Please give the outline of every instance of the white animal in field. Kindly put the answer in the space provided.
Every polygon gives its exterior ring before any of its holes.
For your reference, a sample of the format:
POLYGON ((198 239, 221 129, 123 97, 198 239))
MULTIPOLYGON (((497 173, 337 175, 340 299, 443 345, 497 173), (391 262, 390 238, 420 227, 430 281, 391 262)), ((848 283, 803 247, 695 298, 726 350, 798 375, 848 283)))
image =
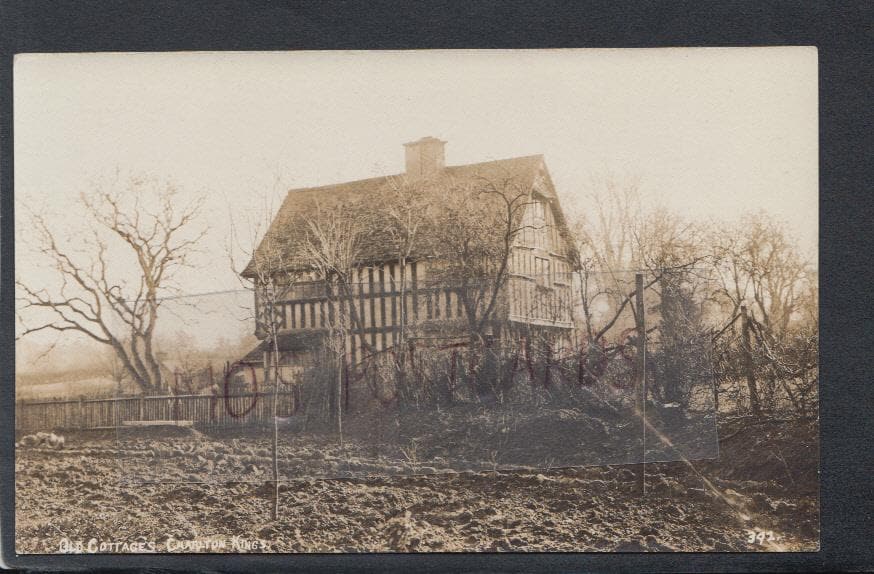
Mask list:
POLYGON ((25 447, 29 448, 41 446, 47 446, 51 448, 58 449, 64 448, 65 440, 62 435, 58 435, 53 432, 45 432, 41 431, 34 434, 24 436, 20 441, 16 443, 16 447, 25 447))

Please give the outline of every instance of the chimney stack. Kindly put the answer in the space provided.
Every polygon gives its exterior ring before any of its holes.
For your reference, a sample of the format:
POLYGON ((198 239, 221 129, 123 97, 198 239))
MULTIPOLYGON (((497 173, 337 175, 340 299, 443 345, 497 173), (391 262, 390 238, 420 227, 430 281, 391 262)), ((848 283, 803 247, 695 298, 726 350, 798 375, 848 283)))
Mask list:
POLYGON ((406 168, 406 175, 411 179, 427 178, 437 174, 445 167, 444 146, 446 142, 433 137, 428 136, 413 142, 404 144, 405 148, 406 168))

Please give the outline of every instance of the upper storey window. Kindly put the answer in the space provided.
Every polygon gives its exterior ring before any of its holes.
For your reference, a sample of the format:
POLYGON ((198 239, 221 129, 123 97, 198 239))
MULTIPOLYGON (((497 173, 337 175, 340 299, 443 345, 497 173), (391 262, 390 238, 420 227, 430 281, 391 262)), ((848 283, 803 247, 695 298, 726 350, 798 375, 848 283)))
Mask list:
POLYGON ((549 224, 547 212, 544 203, 538 200, 535 200, 528 204, 524 214, 522 223, 523 229, 521 235, 521 242, 524 246, 539 248, 548 248, 547 241, 549 228, 549 224))
POLYGON ((550 261, 548 258, 534 257, 535 265, 535 277, 536 285, 543 288, 551 288, 553 284, 550 261))

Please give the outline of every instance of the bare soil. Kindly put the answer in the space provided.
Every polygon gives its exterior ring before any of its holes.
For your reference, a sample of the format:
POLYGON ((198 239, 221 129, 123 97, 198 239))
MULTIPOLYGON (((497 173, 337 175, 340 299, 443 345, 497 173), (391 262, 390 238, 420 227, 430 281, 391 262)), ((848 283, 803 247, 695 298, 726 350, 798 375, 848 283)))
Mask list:
MULTIPOLYGON (((294 479, 281 483, 280 520, 271 521, 273 498, 269 442, 265 435, 217 436, 184 429, 158 431, 65 433, 65 448, 32 447, 16 449, 16 536, 18 553, 51 553, 63 551, 62 541, 152 543, 156 552, 184 550, 273 552, 498 551, 810 551, 819 548, 818 429, 814 421, 759 422, 739 418, 720 424, 720 456, 714 460, 646 464, 646 494, 640 484, 641 465, 614 465, 530 471, 473 472, 343 478, 294 479), (225 548, 186 547, 178 541, 225 540, 225 548), (247 548, 229 545, 235 535, 259 542, 247 548)), ((281 441, 282 476, 300 476, 300 470, 322 467, 337 471, 336 463, 374 465, 373 459, 343 457, 334 436, 298 435, 281 441)), ((130 545, 104 551, 129 551, 130 545)), ((400 461, 381 461, 385 464, 402 465, 400 461)))

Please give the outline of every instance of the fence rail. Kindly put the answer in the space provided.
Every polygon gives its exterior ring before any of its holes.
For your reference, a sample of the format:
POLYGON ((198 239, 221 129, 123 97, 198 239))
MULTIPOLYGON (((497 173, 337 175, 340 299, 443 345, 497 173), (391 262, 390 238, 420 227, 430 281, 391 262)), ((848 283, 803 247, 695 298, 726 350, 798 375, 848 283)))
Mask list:
MULTIPOLYGON (((106 429, 120 427, 124 421, 191 421, 199 427, 250 425, 269 422, 272 418, 274 395, 270 391, 261 393, 246 393, 230 396, 198 395, 176 395, 45 401, 17 401, 15 408, 15 430, 22 432, 59 429, 106 429)), ((292 392, 279 392, 277 396, 277 412, 281 415, 288 415, 293 406, 294 396, 292 392)))

